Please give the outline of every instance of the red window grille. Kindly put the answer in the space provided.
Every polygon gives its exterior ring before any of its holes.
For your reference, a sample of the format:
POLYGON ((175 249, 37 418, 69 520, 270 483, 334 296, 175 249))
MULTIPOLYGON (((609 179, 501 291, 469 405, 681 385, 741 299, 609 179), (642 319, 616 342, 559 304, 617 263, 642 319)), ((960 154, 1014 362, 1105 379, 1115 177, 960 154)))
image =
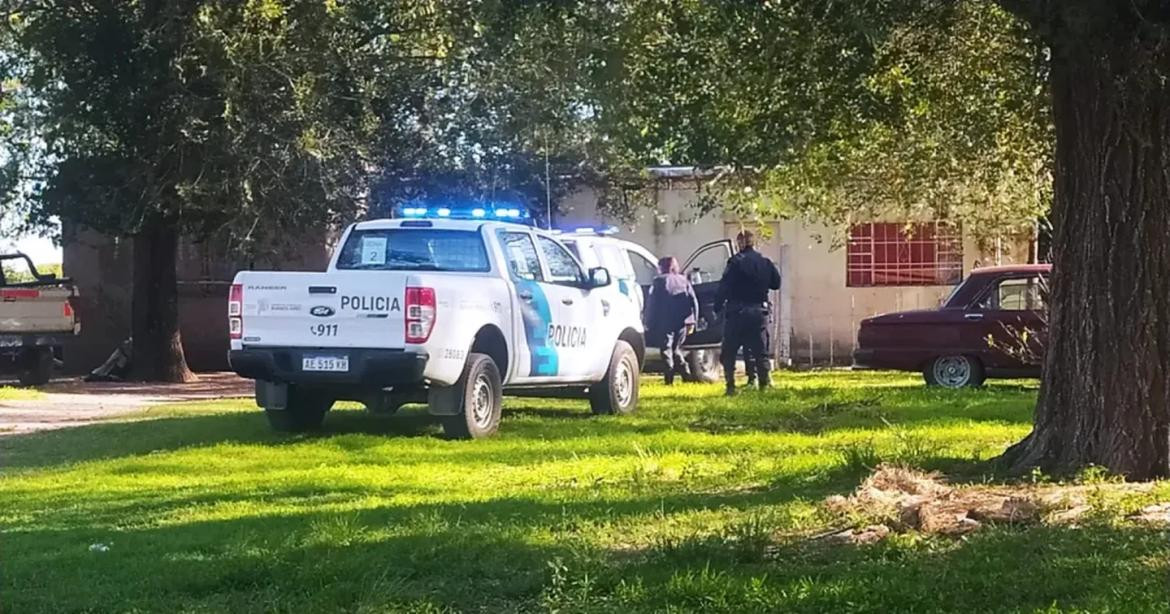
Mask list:
POLYGON ((955 285, 962 279, 962 239, 960 226, 938 222, 924 223, 868 223, 856 224, 851 227, 847 250, 847 287, 955 285))

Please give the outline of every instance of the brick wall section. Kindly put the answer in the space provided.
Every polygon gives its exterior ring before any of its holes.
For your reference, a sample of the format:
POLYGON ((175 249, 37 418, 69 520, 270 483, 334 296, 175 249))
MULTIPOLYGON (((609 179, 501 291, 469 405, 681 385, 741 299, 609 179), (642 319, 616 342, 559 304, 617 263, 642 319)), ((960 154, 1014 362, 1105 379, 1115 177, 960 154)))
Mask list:
MULTIPOLYGON (((323 270, 327 266, 333 232, 321 230, 290 238, 252 262, 241 262, 228 257, 222 241, 186 242, 181 245, 178 264, 180 323, 188 364, 195 371, 214 371, 227 369, 226 357, 228 346, 226 303, 230 282, 236 271, 248 268, 272 270, 323 270)), ((130 325, 132 265, 132 240, 125 238, 115 238, 86 229, 67 226, 63 232, 63 273, 74 280, 80 295, 77 310, 82 322, 82 334, 65 349, 66 373, 83 374, 102 363, 117 345, 129 335, 130 325)))

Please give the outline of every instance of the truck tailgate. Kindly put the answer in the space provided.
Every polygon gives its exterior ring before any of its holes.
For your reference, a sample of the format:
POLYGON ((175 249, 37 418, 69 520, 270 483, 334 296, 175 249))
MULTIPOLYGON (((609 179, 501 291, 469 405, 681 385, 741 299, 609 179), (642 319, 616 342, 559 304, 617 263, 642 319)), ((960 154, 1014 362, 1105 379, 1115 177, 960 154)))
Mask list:
POLYGON ((56 286, 42 287, 10 287, 0 288, 0 334, 21 334, 54 333, 73 334, 75 327, 74 313, 69 300, 73 293, 72 288, 56 286))
POLYGON ((337 348, 403 348, 405 339, 403 304, 409 273, 384 271, 341 271, 326 273, 240 272, 235 281, 242 293, 242 327, 241 340, 244 346, 270 347, 337 348))

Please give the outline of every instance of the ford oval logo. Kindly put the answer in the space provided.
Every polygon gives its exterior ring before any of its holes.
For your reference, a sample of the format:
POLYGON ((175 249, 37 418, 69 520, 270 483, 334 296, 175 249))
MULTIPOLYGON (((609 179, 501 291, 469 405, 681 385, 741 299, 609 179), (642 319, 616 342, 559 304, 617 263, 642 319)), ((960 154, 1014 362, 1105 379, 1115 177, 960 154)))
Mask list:
POLYGON ((317 317, 330 317, 334 315, 336 311, 332 308, 327 306, 315 306, 310 309, 310 314, 317 317))

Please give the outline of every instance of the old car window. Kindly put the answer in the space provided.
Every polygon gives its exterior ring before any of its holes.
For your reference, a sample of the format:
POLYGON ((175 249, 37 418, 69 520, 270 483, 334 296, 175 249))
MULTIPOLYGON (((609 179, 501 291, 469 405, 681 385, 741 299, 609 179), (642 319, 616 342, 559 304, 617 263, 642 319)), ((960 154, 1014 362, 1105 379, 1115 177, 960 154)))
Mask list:
POLYGON ((1045 295, 1043 279, 1037 277, 1002 280, 983 302, 983 308, 1007 311, 1039 311, 1045 308, 1044 301, 1045 295))

